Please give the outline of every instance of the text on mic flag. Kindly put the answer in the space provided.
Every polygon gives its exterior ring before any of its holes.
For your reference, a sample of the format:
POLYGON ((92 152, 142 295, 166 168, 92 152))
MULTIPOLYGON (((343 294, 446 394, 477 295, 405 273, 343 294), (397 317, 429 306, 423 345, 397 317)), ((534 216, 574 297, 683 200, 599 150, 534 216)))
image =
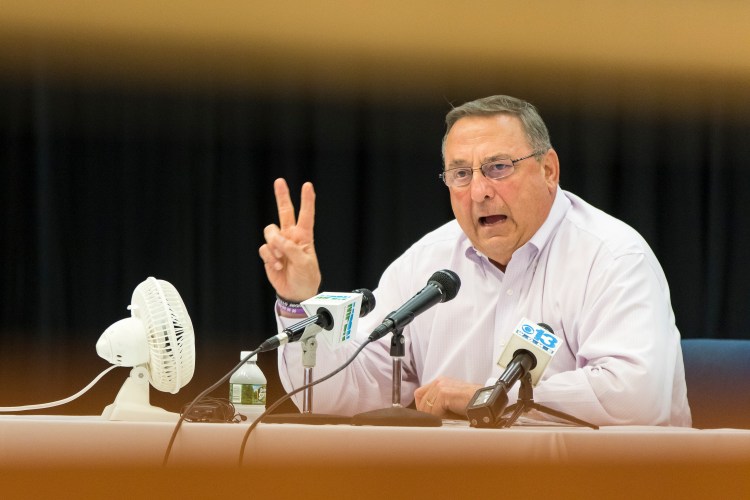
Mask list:
POLYGON ((317 314, 318 309, 322 307, 329 311, 333 319, 333 326, 330 331, 323 330, 321 334, 331 348, 336 349, 348 340, 356 333, 362 300, 362 294, 358 293, 334 292, 324 292, 300 303, 309 317, 317 314))
POLYGON ((517 351, 523 349, 529 351, 535 356, 537 364, 531 372, 532 384, 536 386, 547 365, 562 343, 560 338, 555 335, 547 329, 525 318, 523 318, 518 324, 509 341, 505 349, 498 360, 497 365, 504 370, 512 360, 517 351))

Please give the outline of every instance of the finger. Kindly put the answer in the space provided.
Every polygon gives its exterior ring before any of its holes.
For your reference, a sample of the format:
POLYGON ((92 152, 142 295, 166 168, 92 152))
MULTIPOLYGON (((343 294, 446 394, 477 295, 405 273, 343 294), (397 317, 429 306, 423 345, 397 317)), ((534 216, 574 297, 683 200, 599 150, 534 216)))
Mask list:
POLYGON ((274 186, 274 192, 276 200, 279 219, 279 225, 282 230, 295 226, 295 213, 286 181, 283 178, 275 179, 274 186))
POLYGON ((281 236, 279 227, 273 224, 264 227, 264 237, 270 250, 277 259, 279 259, 283 257, 282 247, 285 239, 281 236))
POLYGON ((281 270, 287 261, 293 263, 302 264, 316 258, 315 255, 314 246, 310 243, 301 244, 294 241, 283 236, 277 227, 273 225, 269 225, 264 230, 264 236, 266 239, 266 245, 277 262, 273 266, 274 269, 281 270))
POLYGON ((265 244, 259 248, 259 254, 267 270, 273 270, 278 271, 283 269, 283 263, 273 255, 273 253, 269 245, 265 244))
POLYGON ((415 404, 418 410, 430 413, 431 412, 431 408, 427 401, 432 402, 432 397, 434 400, 435 394, 430 394, 435 391, 431 391, 432 384, 425 385, 427 386, 422 386, 415 390, 414 397, 415 395, 415 404))
POLYGON ((281 232, 277 232, 272 235, 272 239, 269 243, 275 256, 280 259, 285 258, 293 262, 301 263, 308 260, 308 254, 315 255, 314 246, 310 243, 298 243, 290 239, 283 236, 281 232))
POLYGON ((429 387, 427 386, 421 386, 416 389, 414 393, 415 401, 416 405, 419 406, 424 398, 424 397, 428 391, 429 387))
POLYGON ((439 408, 437 401, 439 394, 437 393, 433 394, 427 393, 422 401, 421 407, 421 411, 432 414, 438 412, 439 408))
POLYGON ((312 183, 307 182, 302 186, 300 208, 297 226, 301 229, 310 234, 311 239, 313 230, 315 213, 315 192, 312 183))

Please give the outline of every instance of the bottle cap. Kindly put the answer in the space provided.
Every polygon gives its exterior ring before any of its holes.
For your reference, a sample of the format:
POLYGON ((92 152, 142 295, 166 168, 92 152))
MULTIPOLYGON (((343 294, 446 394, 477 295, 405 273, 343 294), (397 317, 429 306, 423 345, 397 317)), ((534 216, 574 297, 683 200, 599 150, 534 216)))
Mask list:
MULTIPOLYGON (((253 351, 241 351, 240 359, 242 360, 243 359, 251 353, 253 351)), ((256 354, 251 357, 250 357, 248 361, 256 361, 257 363, 257 354, 256 354)))

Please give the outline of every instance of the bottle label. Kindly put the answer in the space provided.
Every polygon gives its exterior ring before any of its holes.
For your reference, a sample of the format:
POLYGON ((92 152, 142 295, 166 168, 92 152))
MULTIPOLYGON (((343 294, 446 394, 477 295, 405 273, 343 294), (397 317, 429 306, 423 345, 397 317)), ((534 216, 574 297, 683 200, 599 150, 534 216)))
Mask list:
POLYGON ((234 384, 230 384, 230 400, 233 404, 254 405, 266 405, 266 384, 234 384))

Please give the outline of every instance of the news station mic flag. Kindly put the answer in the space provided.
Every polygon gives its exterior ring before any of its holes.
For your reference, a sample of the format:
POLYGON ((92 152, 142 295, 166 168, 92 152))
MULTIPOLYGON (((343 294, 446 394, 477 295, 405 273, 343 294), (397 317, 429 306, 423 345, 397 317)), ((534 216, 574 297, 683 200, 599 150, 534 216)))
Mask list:
POLYGON ((553 334, 548 326, 543 324, 536 324, 527 319, 523 318, 514 331, 497 363, 504 370, 494 386, 485 387, 477 391, 467 406, 467 416, 472 426, 481 427, 494 427, 498 425, 508 403, 507 391, 525 376, 529 374, 532 386, 537 384, 547 366, 561 344, 561 340, 553 334))
POLYGON ((554 334, 549 326, 541 323, 537 325, 524 317, 519 323, 497 362, 498 367, 505 370, 520 350, 525 350, 533 354, 536 360, 536 365, 530 370, 533 386, 537 385, 542 375, 561 343, 561 339, 554 334))
MULTIPOLYGON (((356 333, 359 317, 366 315, 373 307, 368 305, 362 310, 363 294, 355 292, 350 293, 324 292, 302 302, 301 304, 308 316, 318 315, 321 308, 329 312, 333 320, 331 327, 319 332, 331 349, 338 349, 356 333), (361 310, 365 314, 360 314, 361 310)), ((372 302, 374 303, 374 296, 372 302)))
POLYGON ((302 306, 308 317, 286 328, 281 332, 263 342, 259 348, 260 353, 275 349, 287 343, 300 341, 303 337, 307 338, 322 332, 325 339, 330 347, 336 349, 351 338, 352 332, 356 332, 358 318, 365 316, 374 309, 376 302, 374 295, 369 289, 361 288, 350 293, 342 292, 324 292, 302 302, 302 306))
MULTIPOLYGON (((305 385, 312 383, 312 370, 316 363, 317 337, 322 336, 331 349, 337 349, 350 340, 356 332, 359 317, 368 315, 376 305, 375 297, 369 289, 357 289, 350 293, 342 292, 324 292, 302 302, 302 306, 309 317, 285 329, 278 335, 267 340, 264 344, 277 347, 285 343, 300 341, 302 345, 302 359, 305 385)), ((320 414, 313 413, 313 387, 308 387, 303 394, 303 402, 302 413, 274 414, 264 417, 264 423, 297 423, 314 425, 329 424, 349 424, 351 419, 340 415, 320 414)))

